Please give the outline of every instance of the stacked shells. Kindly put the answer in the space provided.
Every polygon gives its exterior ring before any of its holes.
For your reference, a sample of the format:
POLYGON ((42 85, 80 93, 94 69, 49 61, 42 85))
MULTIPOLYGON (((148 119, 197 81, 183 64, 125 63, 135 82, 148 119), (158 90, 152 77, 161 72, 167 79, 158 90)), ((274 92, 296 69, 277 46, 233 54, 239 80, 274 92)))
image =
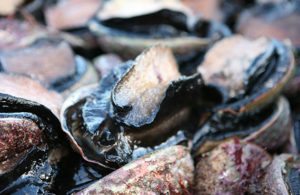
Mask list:
POLYGON ((298 49, 300 37, 297 32, 300 14, 300 4, 296 1, 275 0, 263 1, 234 1, 216 0, 208 1, 186 0, 85 0, 31 1, 13 0, 0 4, 0 194, 208 194, 300 194, 300 158, 298 154, 300 147, 300 128, 298 72, 298 49))

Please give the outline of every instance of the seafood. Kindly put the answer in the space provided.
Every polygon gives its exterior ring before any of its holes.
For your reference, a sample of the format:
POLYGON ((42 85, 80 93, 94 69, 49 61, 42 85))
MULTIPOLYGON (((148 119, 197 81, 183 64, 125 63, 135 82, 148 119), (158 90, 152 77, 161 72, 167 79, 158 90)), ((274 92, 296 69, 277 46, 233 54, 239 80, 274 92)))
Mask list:
POLYGON ((83 55, 90 55, 90 53, 93 53, 92 49, 96 49, 96 39, 88 29, 87 26, 88 22, 102 5, 102 0, 87 0, 83 1, 79 0, 67 0, 69 1, 62 0, 50 2, 48 6, 44 9, 45 21, 48 27, 52 28, 50 29, 60 30, 69 35, 72 35, 72 39, 74 39, 78 42, 77 46, 77 50, 83 55))
POLYGON ((270 155, 261 148, 255 145, 246 142, 242 142, 236 138, 220 144, 219 146, 201 158, 197 163, 196 167, 195 186, 196 194, 243 194, 247 193, 252 194, 259 194, 263 193, 260 183, 265 173, 267 168, 271 163, 272 159, 270 155))
POLYGON ((295 57, 295 61, 296 67, 295 74, 289 83, 285 86, 284 93, 288 99, 291 105, 293 112, 294 129, 295 141, 298 143, 300 139, 298 129, 298 112, 299 98, 297 98, 300 93, 299 88, 299 56, 300 36, 296 33, 299 29, 299 24, 300 14, 299 10, 300 6, 299 2, 295 1, 278 1, 280 2, 259 5, 252 8, 243 12, 241 17, 236 27, 237 31, 249 37, 267 36, 276 38, 280 40, 285 41, 292 45, 294 51, 295 57), (259 27, 260 31, 254 31, 252 30, 259 27), (254 28, 249 28, 249 26, 256 27, 254 28))
POLYGON ((69 44, 63 41, 56 39, 40 39, 25 47, 8 51, 0 52, 0 66, 1 72, 18 74, 27 75, 41 82, 46 87, 63 93, 66 95, 77 88, 87 84, 96 83, 98 79, 95 69, 83 58, 74 54, 69 44))
POLYGON ((278 194, 297 195, 300 190, 300 160, 299 67, 299 2, 291 0, 146 0, 11 0, 0 2, 0 194, 202 194, 207 195, 234 194, 278 194))
MULTIPOLYGON (((62 103, 62 97, 54 92, 50 92, 38 83, 26 77, 6 75, 1 73, 0 98, 1 105, 0 109, 1 120, 0 124, 1 134, 1 166, 0 183, 2 184, 0 188, 1 193, 8 193, 14 186, 19 185, 18 189, 22 191, 22 188, 29 188, 33 190, 43 190, 44 185, 40 186, 38 184, 41 179, 37 176, 43 171, 51 177, 54 170, 50 167, 49 163, 42 165, 45 159, 47 151, 60 146, 55 144, 59 138, 60 132, 59 122, 57 117, 62 103), (33 167, 32 171, 32 177, 26 173, 33 167), (31 183, 32 188, 26 185, 31 183)), ((51 182, 48 179, 46 183, 51 182)))
POLYGON ((134 193, 159 194, 190 194, 193 182, 193 175, 194 167, 192 159, 187 148, 180 146, 174 146, 161 150, 159 150, 130 163, 98 181, 92 185, 77 194, 130 194, 134 193))
POLYGON ((240 36, 234 36, 223 40, 216 44, 206 55, 202 64, 199 66, 198 71, 204 75, 204 82, 217 86, 224 94, 225 103, 214 109, 215 113, 198 131, 194 137, 194 152, 198 153, 211 148, 221 140, 233 136, 249 137, 245 139, 254 141, 257 144, 270 150, 275 149, 288 140, 289 132, 292 130, 290 109, 285 99, 277 99, 284 86, 293 75, 294 63, 292 52, 285 46, 275 40, 259 39, 252 41, 240 36), (223 51, 232 45, 234 45, 230 53, 223 51), (265 141, 264 136, 268 136, 268 142, 265 141), (279 107, 284 109, 281 110, 275 114, 279 107), (224 53, 224 58, 219 57, 224 53), (282 102, 283 107, 281 107, 279 102, 282 102), (249 50, 243 50, 243 48, 249 48, 249 50))
MULTIPOLYGON (((61 116, 62 127, 79 153, 88 161, 105 167, 114 169, 130 161, 135 155, 136 151, 140 151, 139 147, 153 147, 159 145, 164 142, 169 143, 168 138, 185 126, 188 121, 191 111, 192 106, 197 106, 204 109, 211 107, 219 101, 220 95, 218 91, 212 87, 204 86, 200 75, 197 74, 189 77, 181 76, 178 70, 176 62, 172 54, 170 49, 160 46, 156 46, 147 50, 135 59, 135 61, 129 61, 115 68, 112 73, 102 79, 99 86, 90 86, 80 89, 71 95, 65 102, 62 109, 61 116), (194 105, 189 103, 197 96, 197 101, 194 101, 194 105), (210 99, 207 94, 212 94, 216 98, 210 99), (189 99, 183 95, 188 95, 189 99)), ((179 133, 179 139, 173 138, 179 142, 184 141, 184 136, 179 133)))
POLYGON ((90 30, 96 34, 100 45, 107 52, 113 52, 127 59, 135 57, 145 49, 159 43, 167 46, 171 48, 176 56, 184 61, 195 57, 201 50, 206 49, 209 45, 227 35, 230 34, 228 28, 219 23, 202 20, 198 20, 192 15, 191 11, 177 0, 165 0, 161 1, 147 0, 142 2, 137 0, 129 4, 121 0, 114 0, 107 3, 99 11, 96 17, 89 24, 90 30), (116 7, 120 8, 117 10, 113 9, 116 7), (127 8, 132 5, 135 7, 127 8))

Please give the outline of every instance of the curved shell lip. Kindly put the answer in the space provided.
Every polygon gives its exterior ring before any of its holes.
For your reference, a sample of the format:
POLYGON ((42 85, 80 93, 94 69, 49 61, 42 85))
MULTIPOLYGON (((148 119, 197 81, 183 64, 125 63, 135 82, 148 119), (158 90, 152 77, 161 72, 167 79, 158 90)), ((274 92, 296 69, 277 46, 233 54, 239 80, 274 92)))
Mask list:
POLYGON ((90 94, 91 90, 95 89, 97 86, 97 84, 92 84, 87 86, 86 86, 79 89, 69 95, 69 96, 64 102, 61 109, 60 116, 61 127, 63 131, 67 136, 69 140, 72 144, 73 149, 77 151, 82 157, 85 161, 92 163, 111 170, 115 170, 115 168, 110 167, 96 160, 91 159, 86 156, 83 150, 72 135, 68 127, 67 122, 64 118, 65 118, 65 112, 67 109, 69 107, 83 99, 88 95, 90 94))
POLYGON ((76 84, 77 81, 81 79, 86 72, 88 67, 88 62, 82 56, 76 55, 75 58, 75 64, 76 68, 75 69, 75 73, 66 77, 57 79, 57 80, 51 83, 51 88, 59 92, 62 92, 66 90, 76 84))
MULTIPOLYGON (((41 63, 45 63, 41 73, 41 71, 34 74, 27 73, 26 71, 20 72, 16 71, 11 72, 7 71, 0 63, 0 72, 8 73, 9 74, 24 75, 28 77, 33 77, 34 80, 37 80, 49 89, 59 92, 63 92, 68 89, 75 85, 77 81, 81 79, 87 71, 89 65, 90 65, 86 59, 79 55, 74 54, 73 50, 67 42, 57 37, 39 37, 31 43, 25 47, 13 49, 8 51, 0 51, 0 55, 8 56, 8 60, 4 59, 4 63, 8 62, 8 67, 11 65, 10 62, 14 52, 21 52, 21 59, 24 57, 26 61, 26 55, 31 52, 33 47, 33 53, 30 53, 29 56, 33 55, 37 52, 40 47, 43 49, 49 47, 53 52, 58 47, 59 49, 63 48, 62 53, 68 57, 68 61, 63 62, 68 65, 74 67, 74 71, 70 73, 67 72, 63 73, 64 75, 57 76, 56 78, 48 79, 44 80, 43 77, 47 77, 48 70, 52 68, 51 65, 57 65, 50 62, 48 63, 43 60, 36 60, 36 62, 29 60, 29 64, 34 68, 37 62, 41 63)), ((16 66, 16 62, 12 62, 12 66, 16 66)), ((49 50, 43 50, 42 54, 49 50)), ((17 65, 21 65, 21 61, 17 65)))
POLYGON ((98 41, 103 45, 107 45, 105 49, 109 51, 120 52, 126 51, 131 56, 136 56, 146 48, 150 47, 157 44, 161 44, 170 47, 176 55, 184 55, 189 52, 195 50, 195 51, 200 50, 206 49, 211 44, 222 38, 230 35, 231 33, 229 29, 225 26, 216 22, 211 23, 216 28, 216 32, 219 34, 211 37, 207 37, 187 36, 168 38, 149 38, 145 37, 129 36, 115 29, 104 26, 95 19, 91 19, 88 23, 89 30, 98 37, 98 41), (120 48, 126 48, 121 50, 120 48))
MULTIPOLYGON (((195 35, 191 36, 186 36, 171 38, 153 38, 133 36, 133 37, 128 36, 128 34, 121 30, 119 30, 112 28, 106 26, 94 19, 91 19, 88 23, 89 29, 96 35, 101 37, 102 36, 108 36, 117 39, 118 42, 126 42, 123 40, 128 40, 128 44, 130 44, 129 40, 136 40, 134 44, 139 43, 145 41, 145 45, 147 45, 151 42, 158 42, 163 43, 169 46, 171 42, 175 42, 176 43, 174 47, 178 46, 178 43, 185 42, 183 41, 188 41, 188 44, 195 42, 193 45, 206 45, 214 41, 218 40, 218 38, 214 37, 211 38, 207 37, 199 37, 195 35), (184 40, 180 42, 179 40, 184 40)), ((207 21, 209 22, 213 25, 215 25, 215 27, 220 36, 229 36, 231 33, 229 29, 225 26, 220 23, 211 21, 207 21)), ((200 20, 196 23, 204 22, 200 20)))
POLYGON ((283 129, 284 133, 280 132, 284 135, 280 136, 285 143, 289 138, 289 136, 292 130, 291 119, 291 113, 287 99, 285 97, 281 96, 276 104, 278 108, 277 109, 273 114, 274 116, 265 124, 257 131, 251 134, 244 138, 242 139, 245 141, 255 143, 259 145, 263 146, 263 148, 273 151, 273 150, 278 148, 280 146, 277 144, 283 144, 281 140, 276 140, 276 147, 272 145, 268 145, 268 143, 267 142, 265 146, 264 143, 256 143, 256 137, 263 135, 265 131, 266 132, 270 129, 274 128, 277 125, 283 125, 279 128, 283 129), (280 120, 283 120, 287 123, 284 123, 280 120))
MULTIPOLYGON (((204 152, 212 148, 216 145, 214 142, 219 142, 225 139, 229 139, 231 137, 242 137, 243 140, 248 142, 255 143, 260 146, 260 144, 255 142, 255 137, 261 135, 265 134, 267 130, 273 128, 277 126, 279 120, 286 120, 288 121, 286 125, 290 125, 290 121, 285 118, 290 117, 290 113, 289 106, 287 101, 284 97, 280 97, 277 101, 275 106, 277 107, 272 111, 271 116, 269 116, 261 122, 259 126, 255 128, 248 128, 245 130, 240 130, 237 132, 224 132, 224 135, 220 135, 214 138, 215 132, 210 133, 210 126, 204 126, 200 132, 194 136, 192 152, 193 156, 198 156, 204 152), (204 148, 200 148, 204 146, 204 148)), ((290 136, 286 136, 287 139, 290 136)), ((292 129, 287 129, 290 130, 292 129)), ((277 132, 272 132, 275 133, 277 132)), ((271 149, 273 148, 268 148, 271 149)))
MULTIPOLYGON (((129 127, 136 128, 144 127, 149 125, 154 121, 157 116, 160 109, 161 104, 166 100, 167 94, 171 87, 180 82, 181 79, 178 71, 176 65, 177 67, 174 57, 172 53, 166 46, 159 44, 158 44, 143 51, 135 60, 136 61, 128 62, 131 63, 130 67, 124 72, 123 77, 118 80, 112 89, 111 98, 110 96, 112 107, 113 105, 113 109, 111 109, 109 113, 111 118, 115 119, 115 120, 121 124, 129 127), (148 118, 146 121, 142 120, 143 121, 137 121, 127 122, 125 118, 124 121, 122 117, 123 114, 127 114, 126 112, 131 110, 131 106, 130 104, 126 105, 122 105, 118 104, 118 102, 116 94, 117 89, 124 83, 126 84, 125 80, 128 76, 130 77, 131 72, 134 72, 136 65, 139 66, 137 63, 142 63, 138 61, 144 56, 148 56, 148 53, 154 52, 157 49, 167 49, 168 51, 171 56, 169 60, 170 61, 175 62, 171 64, 172 68, 177 76, 175 81, 173 77, 168 83, 161 97, 161 101, 157 103, 159 103, 159 105, 155 105, 155 109, 153 109, 151 114, 149 115, 150 121, 148 118), (118 114, 121 113, 121 115, 118 114), (116 110, 117 112, 114 111, 116 110)), ((144 64, 146 64, 145 61, 144 64)))
MULTIPOLYGON (((184 84, 182 81, 202 83, 204 83, 203 79, 199 73, 196 73, 190 76, 182 76, 177 80, 172 81, 169 85, 166 90, 163 94, 162 100, 157 107, 153 112, 155 113, 151 119, 141 124, 135 124, 127 123, 127 122, 123 120, 113 116, 113 114, 111 114, 112 119, 113 118, 119 123, 125 126, 129 127, 131 128, 127 130, 132 132, 136 131, 141 128, 145 128, 150 127, 160 118, 163 113, 161 111, 163 106, 165 109, 166 107, 170 103, 166 102, 175 95, 172 94, 176 91, 181 89, 183 84, 184 84)), ((208 85, 207 88, 213 90, 218 93, 219 97, 222 98, 221 92, 218 89, 211 85, 208 85)), ((115 101, 115 97, 113 92, 111 96, 112 101, 111 101, 114 106, 119 106, 114 103, 115 101)), ((184 106, 179 110, 189 109, 189 106, 184 106)), ((222 103, 223 99, 217 99, 217 102, 221 101, 222 103)), ((121 107, 121 109, 127 109, 127 107, 121 107)), ((116 85, 112 91, 114 91, 117 85, 116 85)), ((129 69, 128 73, 131 70, 129 69)), ((191 105, 190 108, 192 107, 191 105)))
POLYGON ((19 112, 27 112, 37 116, 41 119, 40 125, 43 125, 46 130, 44 132, 47 138, 47 142, 51 146, 58 141, 61 137, 60 131, 59 112, 62 101, 61 96, 57 93, 53 91, 48 90, 39 83, 27 77, 11 74, 4 74, 0 73, 2 83, 7 85, 1 87, 0 98, 0 112, 6 112, 10 113, 19 112))
MULTIPOLYGON (((1 106, 0 110, 8 110, 19 111, 20 109, 15 106, 11 105, 12 106, 3 106, 6 105, 10 105, 9 100, 10 101, 14 104, 21 105, 24 107, 20 110, 27 111, 23 109, 28 109, 29 112, 32 112, 30 109, 39 108, 39 107, 45 109, 43 110, 47 110, 48 113, 45 114, 47 114, 49 113, 55 118, 58 120, 58 117, 56 113, 54 112, 49 108, 48 108, 44 105, 37 102, 25 99, 20 97, 16 97, 8 94, 2 93, 0 91, 0 101, 2 105, 1 106)), ((41 111, 38 109, 36 110, 35 110, 37 113, 41 111)), ((46 115, 45 118, 47 118, 46 115)))
POLYGON ((22 97, 16 97, 8 94, 0 93, 0 101, 1 105, 0 107, 0 111, 6 111, 13 112, 18 111, 27 112, 35 114, 39 116, 43 119, 47 121, 47 123, 51 124, 55 127, 59 127, 60 121, 59 123, 58 115, 49 108, 44 105, 37 102, 21 98, 22 97), (18 107, 20 106, 21 108, 18 107))
MULTIPOLYGON (((228 112, 237 115, 237 116, 247 112, 254 112, 259 109, 264 107, 272 102, 278 97, 280 93, 283 89, 286 83, 291 79, 294 74, 295 70, 295 59, 293 53, 289 47, 280 42, 273 39, 272 41, 275 45, 279 58, 278 60, 280 64, 277 64, 276 67, 278 72, 283 73, 279 66, 283 65, 287 66, 287 70, 284 75, 281 76, 277 81, 274 86, 267 86, 268 82, 274 82, 269 80, 265 83, 263 88, 251 94, 246 98, 241 99, 231 103, 218 106, 214 108, 214 112, 228 112)), ((226 95, 225 98, 226 100, 226 95)))
POLYGON ((1 100, 0 109, 5 111, 14 110, 18 111, 21 109, 16 106, 12 104, 24 105, 22 109, 25 108, 41 114, 47 118, 47 114, 49 113, 54 117, 58 119, 60 108, 62 101, 62 97, 56 92, 51 90, 47 90, 42 84, 37 81, 33 80, 29 77, 18 74, 8 74, 0 73, 1 79, 5 80, 1 83, 11 84, 0 91, 0 102, 1 100), (40 93, 44 93, 48 98, 53 97, 53 100, 45 99, 39 99, 37 94, 33 94, 33 91, 28 92, 28 88, 35 90, 40 90, 40 93), (40 111, 40 109, 34 109, 37 107, 42 107, 49 112, 46 114, 40 111), (16 90, 17 86, 21 88, 20 90, 16 90), (10 105, 12 106, 5 106, 10 105))

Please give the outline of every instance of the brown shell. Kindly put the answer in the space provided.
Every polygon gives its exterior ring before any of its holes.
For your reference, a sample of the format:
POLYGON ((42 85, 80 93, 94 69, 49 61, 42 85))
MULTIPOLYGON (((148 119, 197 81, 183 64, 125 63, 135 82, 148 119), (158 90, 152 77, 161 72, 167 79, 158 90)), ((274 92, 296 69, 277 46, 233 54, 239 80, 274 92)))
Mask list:
POLYGON ((193 181, 193 176, 194 168, 192 159, 187 148, 180 146, 173 146, 150 154, 130 163, 124 166, 98 181, 77 194, 114 194, 118 195, 125 194, 190 194, 193 181))

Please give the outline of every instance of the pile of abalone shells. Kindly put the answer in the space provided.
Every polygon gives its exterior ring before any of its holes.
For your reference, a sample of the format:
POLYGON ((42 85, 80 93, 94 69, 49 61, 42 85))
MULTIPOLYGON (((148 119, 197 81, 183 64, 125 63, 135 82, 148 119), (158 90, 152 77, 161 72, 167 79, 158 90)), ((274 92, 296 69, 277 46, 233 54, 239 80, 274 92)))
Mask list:
POLYGON ((0 194, 183 194, 216 195, 268 194, 275 195, 300 195, 300 2, 296 0, 80 0, 10 0, 0 2, 0 194))

